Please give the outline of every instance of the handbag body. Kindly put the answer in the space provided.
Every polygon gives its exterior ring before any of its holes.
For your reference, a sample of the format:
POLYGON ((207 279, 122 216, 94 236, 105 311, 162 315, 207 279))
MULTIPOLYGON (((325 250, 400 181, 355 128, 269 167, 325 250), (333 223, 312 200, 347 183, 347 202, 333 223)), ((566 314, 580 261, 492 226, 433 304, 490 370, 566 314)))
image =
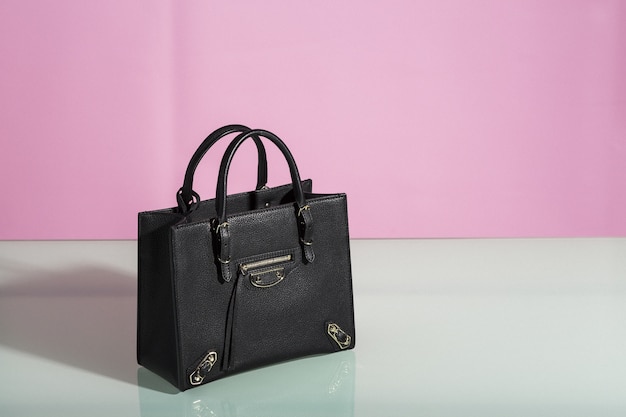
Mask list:
POLYGON ((219 138, 233 132, 239 133, 226 150, 220 167, 216 198, 203 201, 190 188, 188 178, 177 195, 178 207, 139 213, 138 254, 138 312, 137 351, 138 363, 159 375, 180 389, 185 390, 241 371, 310 355, 335 352, 354 348, 355 332, 346 194, 313 194, 311 180, 302 181, 292 155, 284 143, 271 132, 238 126, 237 130, 223 128, 210 135, 193 157, 187 172, 194 169, 202 155, 219 138), (255 191, 226 196, 228 172, 234 153, 243 142, 252 137, 259 150, 259 177, 255 191), (281 150, 289 166, 292 183, 271 188, 264 187, 265 153, 259 137, 266 138, 281 150))

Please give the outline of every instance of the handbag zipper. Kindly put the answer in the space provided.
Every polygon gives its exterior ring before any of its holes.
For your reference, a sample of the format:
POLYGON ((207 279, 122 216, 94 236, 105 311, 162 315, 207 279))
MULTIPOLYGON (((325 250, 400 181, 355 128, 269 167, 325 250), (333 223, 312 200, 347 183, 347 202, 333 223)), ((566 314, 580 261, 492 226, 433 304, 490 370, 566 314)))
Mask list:
POLYGON ((270 266, 276 264, 292 261, 292 255, 288 254, 290 255, 285 255, 257 261, 246 263, 240 264, 239 268, 242 274, 245 275, 251 270, 270 266))

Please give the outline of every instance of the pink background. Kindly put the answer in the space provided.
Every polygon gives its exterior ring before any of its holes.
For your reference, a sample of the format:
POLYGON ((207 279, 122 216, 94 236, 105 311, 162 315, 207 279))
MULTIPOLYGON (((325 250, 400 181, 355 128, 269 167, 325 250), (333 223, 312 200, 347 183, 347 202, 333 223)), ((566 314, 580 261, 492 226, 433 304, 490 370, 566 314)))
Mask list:
MULTIPOLYGON (((0 191, 0 239, 112 239, 136 237, 136 212, 172 206, 188 160, 198 144, 213 129, 232 122, 272 130, 289 143, 304 177, 312 177, 317 192, 347 192, 352 237, 513 237, 536 236, 626 236, 626 2, 618 0, 547 0, 243 1, 85 1, 3 0, 0 10, 0 191)), ((256 162, 252 145, 244 146, 232 171, 231 192, 253 188, 256 162)), ((225 142, 202 163, 195 188, 205 199, 214 196, 216 163, 225 142)), ((287 182, 286 165, 271 152, 270 183, 287 182)))

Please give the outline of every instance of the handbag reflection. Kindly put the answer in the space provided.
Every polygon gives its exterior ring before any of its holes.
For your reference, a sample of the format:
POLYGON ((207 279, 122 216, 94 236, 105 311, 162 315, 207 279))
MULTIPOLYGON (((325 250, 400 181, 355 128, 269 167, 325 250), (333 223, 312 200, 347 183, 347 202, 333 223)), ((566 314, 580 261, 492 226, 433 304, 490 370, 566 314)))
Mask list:
POLYGON ((284 142, 271 132, 238 125, 229 125, 215 131, 201 144, 190 160, 182 187, 177 194, 177 207, 139 213, 138 256, 138 326, 137 352, 139 364, 159 375, 182 391, 244 370, 310 355, 335 352, 354 348, 355 333, 346 194, 313 194, 311 180, 301 181, 294 158, 284 142), (256 143, 259 158, 256 190, 227 196, 227 180, 232 159, 238 148, 249 138, 256 143), (215 142, 232 133, 238 133, 226 150, 220 165, 215 199, 202 201, 192 187, 195 170, 202 157, 215 142), (280 149, 289 167, 292 183, 268 189, 266 151, 262 137, 280 149))

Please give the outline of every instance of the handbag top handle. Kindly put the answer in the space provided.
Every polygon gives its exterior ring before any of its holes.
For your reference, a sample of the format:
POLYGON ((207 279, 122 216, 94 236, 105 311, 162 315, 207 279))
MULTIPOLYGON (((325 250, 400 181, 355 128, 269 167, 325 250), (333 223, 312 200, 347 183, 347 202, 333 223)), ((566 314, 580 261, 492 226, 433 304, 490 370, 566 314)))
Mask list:
POLYGON ((227 180, 229 169, 235 153, 245 140, 252 138, 264 137, 268 139, 277 146, 285 158, 289 167, 293 188, 294 194, 299 211, 305 210, 306 202, 301 183, 300 175, 295 161, 290 151, 282 140, 277 136, 271 132, 260 129, 254 129, 240 134, 231 142, 225 152, 221 162, 217 185, 216 196, 216 203, 217 217, 219 224, 226 222, 227 180))
POLYGON ((218 259, 222 265, 222 275, 226 282, 230 280, 230 269, 227 265, 230 261, 230 233, 228 229, 226 201, 227 203, 227 180, 229 168, 235 153, 245 140, 250 138, 261 137, 267 138, 279 148, 286 160, 289 167, 295 200, 297 205, 297 214, 299 229, 299 236, 305 260, 311 264, 315 258, 312 235, 313 231, 313 219, 310 208, 306 201, 302 186, 299 172, 293 156, 283 141, 276 135, 268 131, 260 129, 254 129, 240 134, 231 142, 225 152, 220 165, 216 194, 216 207, 217 215, 213 228, 219 243, 219 250, 218 259))
MULTIPOLYGON (((186 213, 191 210, 200 200, 200 196, 192 189, 194 176, 197 167, 203 157, 206 153, 217 141, 226 136, 233 133, 244 133, 252 130, 245 125, 232 124, 220 128, 211 133, 200 145, 194 153, 190 161, 186 170, 183 185, 177 192, 177 201, 179 209, 182 213, 186 213)), ((263 144, 257 135, 253 135, 252 138, 256 145, 258 152, 258 160, 257 181, 256 190, 262 189, 267 184, 267 161, 266 152, 263 144)))

